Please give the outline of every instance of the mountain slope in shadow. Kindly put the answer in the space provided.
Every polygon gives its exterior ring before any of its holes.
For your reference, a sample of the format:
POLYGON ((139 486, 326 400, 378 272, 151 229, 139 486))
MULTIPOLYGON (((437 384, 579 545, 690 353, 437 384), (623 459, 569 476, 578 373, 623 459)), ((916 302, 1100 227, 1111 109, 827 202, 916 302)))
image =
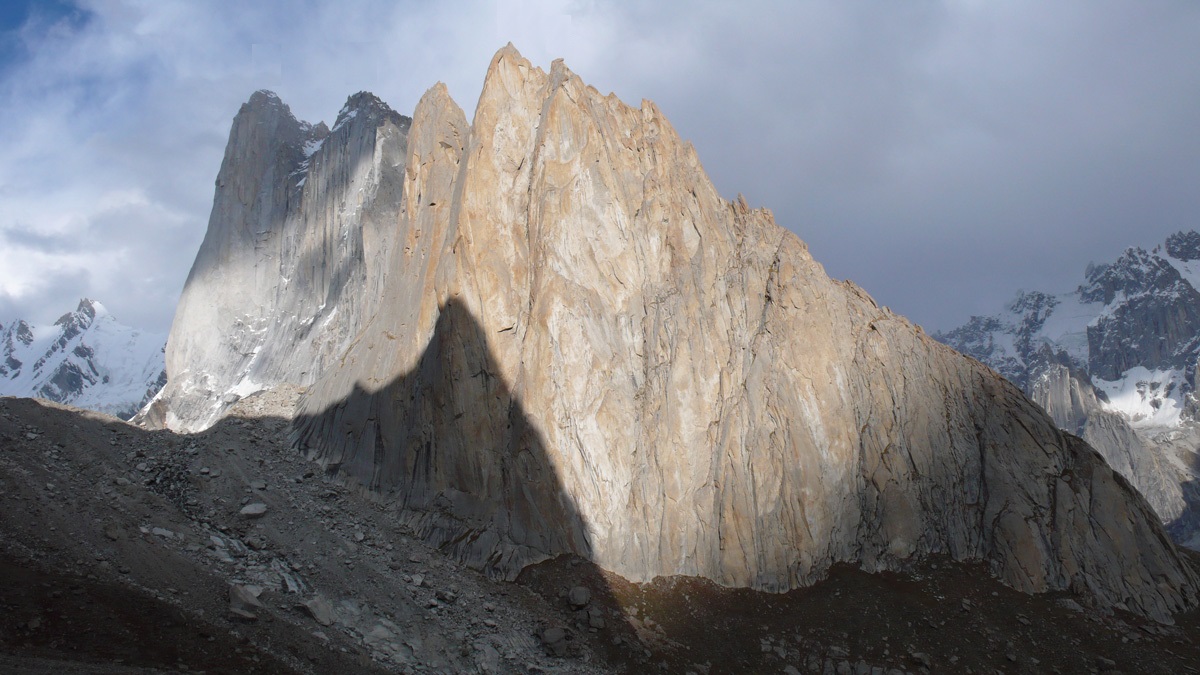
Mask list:
POLYGON ((542 438, 515 395, 497 374, 482 327, 460 303, 452 299, 441 307, 430 341, 414 367, 374 392, 357 385, 346 398, 316 413, 302 413, 293 421, 296 446, 321 459, 329 472, 345 475, 389 496, 384 499, 410 514, 410 525, 418 536, 493 577, 512 579, 525 566, 548 558, 547 552, 573 553, 587 559, 592 554, 586 522, 562 486, 542 438))

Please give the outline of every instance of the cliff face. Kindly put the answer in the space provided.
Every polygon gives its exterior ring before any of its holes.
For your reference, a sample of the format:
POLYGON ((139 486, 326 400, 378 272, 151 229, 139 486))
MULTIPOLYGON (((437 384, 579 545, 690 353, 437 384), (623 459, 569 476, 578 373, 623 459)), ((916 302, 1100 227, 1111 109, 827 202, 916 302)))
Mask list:
POLYGON ((298 121, 273 92, 255 93, 236 115, 219 175, 209 227, 182 294, 165 352, 168 385, 141 417, 177 430, 195 431, 213 424, 237 399, 280 382, 307 384, 340 355, 373 310, 379 290, 367 281, 382 274, 370 268, 387 260, 390 233, 398 213, 409 121, 368 93, 355 94, 347 101, 332 130, 298 121))
POLYGON ((1105 408, 1087 374, 1056 364, 1046 366, 1031 385, 1030 398, 1043 407, 1059 427, 1079 436, 1103 455, 1110 466, 1131 482, 1146 499, 1164 523, 1171 523, 1180 519, 1189 508, 1184 486, 1186 482, 1180 471, 1154 443, 1140 435, 1124 416, 1105 408))
POLYGON ((1175 368, 1181 370, 1194 363, 1200 340, 1200 294, 1168 259, 1142 249, 1130 248, 1114 263, 1094 268, 1087 274, 1087 281, 1078 291, 1081 301, 1104 304, 1105 309, 1087 329, 1089 361, 1089 372, 1100 379, 1117 380, 1130 368, 1141 366, 1153 369, 1175 368))
MULTIPOLYGON (((1158 618, 1196 603, 1196 582, 1143 500, 1082 441, 1064 434, 1014 386, 877 305, 853 283, 831 281, 800 240, 774 223, 769 212, 720 199, 692 150, 651 102, 635 108, 601 95, 557 62, 547 74, 507 47, 495 55, 471 125, 440 84, 421 99, 408 134, 398 200, 379 247, 361 258, 362 288, 378 292, 372 312, 329 319, 326 328, 347 347, 334 360, 314 361, 299 383, 310 385, 295 419, 295 443, 336 472, 394 501, 421 535, 496 576, 511 577, 527 564, 573 550, 634 581, 675 574, 705 576, 727 585, 782 590, 813 582, 838 560, 884 570, 927 552, 987 561, 1007 583, 1027 591, 1072 588, 1158 618)), ((167 373, 203 373, 207 356, 178 352, 167 373)), ((165 403, 166 419, 198 419, 183 397, 165 403)), ((181 303, 175 326, 190 334, 192 306, 181 303)), ((297 373, 264 364, 259 371, 285 380, 297 373)), ((325 248, 318 259, 338 265, 340 252, 325 248)))

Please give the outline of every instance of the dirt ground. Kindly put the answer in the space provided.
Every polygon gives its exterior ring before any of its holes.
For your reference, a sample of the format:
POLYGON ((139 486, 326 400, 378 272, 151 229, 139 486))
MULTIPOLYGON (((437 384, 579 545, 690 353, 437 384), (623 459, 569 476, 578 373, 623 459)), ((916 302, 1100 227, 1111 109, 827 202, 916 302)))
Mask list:
POLYGON ((383 672, 575 673, 579 672, 676 673, 1175 673, 1200 672, 1200 612, 1178 615, 1174 627, 1088 606, 1086 599, 1065 594, 1028 596, 998 584, 983 567, 929 559, 902 574, 868 574, 842 565, 816 586, 780 595, 725 589, 701 579, 673 578, 635 585, 582 560, 563 557, 526 569, 515 583, 491 580, 413 539, 391 503, 335 480, 289 447, 287 414, 298 392, 280 391, 244 399, 231 416, 206 433, 189 436, 141 429, 113 418, 28 399, 0 398, 0 673, 360 673, 383 672))
POLYGON ((779 595, 719 587, 705 579, 676 577, 642 585, 633 584, 589 564, 558 559, 526 570, 518 581, 552 601, 567 584, 608 585, 614 604, 627 618, 620 632, 625 645, 636 639, 644 648, 641 659, 612 643, 604 656, 611 663, 683 673, 784 672, 789 665, 801 672, 838 672, 839 663, 857 673, 873 671, 991 673, 1084 673, 1093 672, 1172 673, 1200 672, 1200 611, 1177 616, 1175 626, 1164 626, 1124 613, 1107 613, 1083 607, 1081 600, 1064 593, 1030 596, 997 583, 982 566, 930 560, 906 574, 868 574, 846 565, 836 566, 826 580, 812 587, 779 595))

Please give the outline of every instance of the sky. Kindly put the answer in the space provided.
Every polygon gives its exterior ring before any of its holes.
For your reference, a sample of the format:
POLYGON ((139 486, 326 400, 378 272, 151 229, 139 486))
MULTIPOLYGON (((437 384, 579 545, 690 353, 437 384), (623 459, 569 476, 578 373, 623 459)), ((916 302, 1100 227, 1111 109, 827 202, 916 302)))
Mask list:
POLYGON ((491 55, 508 41, 543 69, 560 56, 586 82, 635 106, 642 98, 654 100, 682 136, 692 142, 721 195, 772 209, 777 222, 799 235, 832 277, 853 279, 878 300, 934 332, 999 309, 1019 289, 1065 292, 1079 284, 1088 262, 1113 260, 1129 245, 1153 247, 1172 232, 1200 227, 1200 4, 1191 0, 1014 0, 723 2, 606 2, 579 0, 481 0, 472 2, 167 0, 8 0, 0 4, 0 320, 52 321, 86 296, 99 300, 127 325, 165 332, 207 222, 231 118, 257 88, 274 89, 301 119, 331 123, 349 94, 367 89, 407 115, 425 90, 441 80, 470 117, 491 55))

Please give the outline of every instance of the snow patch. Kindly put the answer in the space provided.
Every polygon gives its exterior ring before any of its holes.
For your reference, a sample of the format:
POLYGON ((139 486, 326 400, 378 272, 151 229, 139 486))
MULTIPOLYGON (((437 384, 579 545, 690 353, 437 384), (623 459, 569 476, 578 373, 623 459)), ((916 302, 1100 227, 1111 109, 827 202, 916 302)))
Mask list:
POLYGON ((344 107, 339 113, 337 121, 331 132, 336 131, 347 124, 358 115, 358 109, 349 109, 348 107, 344 107))
POLYGON ((1164 255, 1164 259, 1195 289, 1200 290, 1200 260, 1185 261, 1172 257, 1168 255, 1164 255))
POLYGON ((1140 365, 1124 372, 1119 380, 1111 381, 1093 378, 1094 385, 1107 396, 1108 401, 1102 404, 1105 409, 1119 414, 1126 418, 1135 429, 1169 428, 1179 426, 1184 404, 1183 391, 1186 380, 1183 371, 1171 369, 1165 370, 1150 370, 1140 365))
POLYGON ((306 142, 303 147, 303 151, 306 158, 311 158, 320 148, 323 145, 324 139, 313 139, 306 142))
POLYGON ((264 390, 266 386, 260 383, 256 382, 249 378, 245 378, 229 389, 227 393, 241 399, 264 390))
POLYGON ((1055 348, 1065 350, 1074 361, 1085 364, 1088 360, 1088 348, 1087 327, 1102 309, 1100 303, 1088 303, 1081 300, 1077 293, 1066 293, 1055 296, 1057 303, 1047 316, 1037 336, 1048 342, 1055 348))

